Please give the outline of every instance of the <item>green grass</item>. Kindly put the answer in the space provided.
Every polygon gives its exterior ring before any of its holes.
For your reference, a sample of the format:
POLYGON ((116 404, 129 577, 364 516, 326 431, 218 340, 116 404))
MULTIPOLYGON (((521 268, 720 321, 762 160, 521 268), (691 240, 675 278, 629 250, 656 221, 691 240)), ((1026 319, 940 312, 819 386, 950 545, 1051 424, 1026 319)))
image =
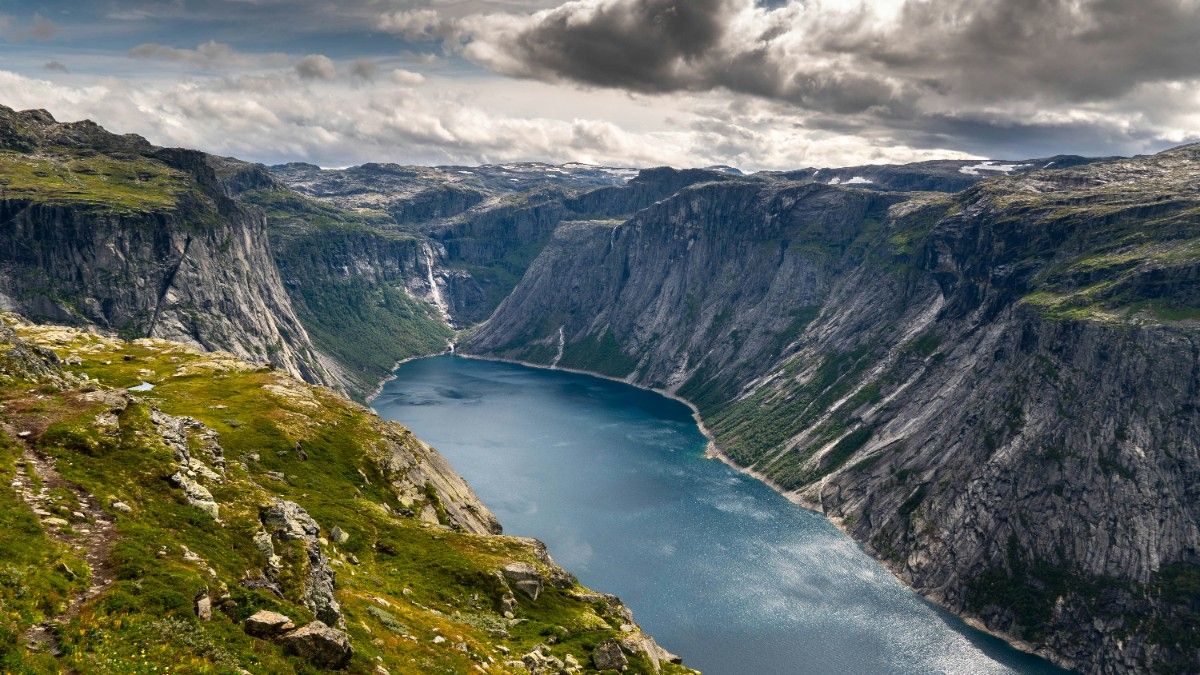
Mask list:
POLYGON ((28 155, 0 151, 0 198, 23 200, 56 205, 81 205, 105 212, 141 212, 171 209, 175 206, 179 195, 187 189, 188 182, 183 174, 158 162, 143 158, 120 159, 103 155, 80 156, 28 155))
MULTIPOLYGON (((462 673, 487 656, 503 662, 502 645, 516 658, 544 642, 561 658, 570 652, 585 664, 594 645, 620 635, 618 616, 572 595, 585 590, 576 584, 548 585, 538 601, 521 600, 515 623, 500 617, 495 607, 501 591, 495 572, 510 561, 526 561, 550 573, 526 540, 475 534, 424 524, 414 517, 425 501, 434 504, 446 523, 445 495, 407 468, 384 471, 389 446, 418 458, 428 452, 405 430, 386 424, 364 409, 324 390, 304 385, 271 370, 246 366, 229 369, 236 362, 157 340, 126 342, 73 331, 22 325, 21 336, 83 361, 70 369, 103 386, 125 387, 147 378, 158 385, 125 408, 116 435, 102 434, 93 423, 100 406, 85 400, 78 391, 31 388, 30 382, 12 378, 0 384, 0 418, 15 427, 44 429, 37 437, 38 450, 54 458, 62 477, 96 495, 105 507, 115 498, 132 506, 132 514, 113 513, 117 537, 110 559, 117 580, 61 631, 62 658, 58 662, 26 650, 15 637, 34 621, 59 612, 68 594, 80 585, 57 571, 60 560, 81 571, 87 567, 43 533, 37 519, 7 490, 18 445, 0 433, 0 579, 0 670, 41 672, 62 667, 92 674, 170 669, 174 672, 312 672, 312 668, 268 642, 246 636, 239 623, 259 608, 280 611, 303 623, 312 617, 299 598, 307 557, 297 545, 276 544, 285 564, 282 598, 240 585, 241 577, 264 564, 252 541, 261 505, 276 497, 297 501, 328 532, 335 524, 351 534, 345 545, 323 545, 337 575, 337 593, 356 652, 350 672, 370 672, 378 662, 394 673, 462 673), (150 416, 152 406, 170 415, 189 415, 218 432, 228 467, 224 481, 208 485, 221 507, 220 524, 190 504, 165 480, 176 468, 171 450, 160 441, 150 416), (195 618, 192 598, 205 588, 230 595, 208 623, 195 618), (204 563, 187 562, 181 555, 181 543, 203 558, 204 563), (296 456, 299 442, 308 459, 296 456), (267 477, 277 470, 283 482, 267 477)), ((635 658, 631 672, 651 672, 649 662, 635 658)), ((667 673, 686 672, 672 665, 667 673)))
POLYGON ((45 659, 34 658, 30 663, 20 646, 24 632, 31 626, 64 610, 70 595, 81 591, 87 584, 87 566, 84 561, 47 535, 34 515, 11 486, 14 475, 28 475, 18 470, 22 449, 11 439, 0 433, 0 671, 11 672, 24 665, 47 669, 51 667, 45 659))

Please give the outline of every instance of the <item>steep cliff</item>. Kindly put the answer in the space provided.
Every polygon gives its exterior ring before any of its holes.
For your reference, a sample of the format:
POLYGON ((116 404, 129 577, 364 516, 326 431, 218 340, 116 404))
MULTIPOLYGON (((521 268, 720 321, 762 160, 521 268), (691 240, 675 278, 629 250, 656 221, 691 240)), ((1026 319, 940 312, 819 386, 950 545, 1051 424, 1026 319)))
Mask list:
POLYGON ((691 673, 643 633, 617 598, 584 589, 533 540, 500 536, 498 522, 442 457, 403 428, 323 388, 307 385, 278 371, 160 339, 125 341, 69 328, 28 324, 13 315, 0 315, 0 574, 0 667, 6 671, 116 673, 142 671, 308 673, 344 668, 352 672, 573 672, 619 660, 636 673, 691 673))
POLYGON ((522 164, 474 167, 408 167, 372 164, 341 170, 325 170, 307 164, 288 164, 270 168, 279 185, 313 198, 314 208, 341 211, 340 221, 371 218, 377 230, 400 234, 415 242, 423 265, 432 266, 436 283, 428 283, 425 269, 409 285, 426 289, 423 299, 433 301, 431 290, 436 284, 448 320, 463 328, 485 320, 516 285, 556 229, 565 220, 628 215, 695 183, 724 180, 730 176, 718 170, 658 168, 640 171, 573 165, 522 164))
POLYGON ((59 124, 43 111, 16 112, 0 106, 0 284, 0 306, 42 320, 94 325, 130 336, 153 336, 178 340, 206 348, 226 350, 246 359, 271 363, 312 381, 323 381, 327 373, 294 311, 270 255, 264 216, 228 198, 201 152, 155 148, 139 137, 113 135, 89 122, 59 124))
POLYGON ((821 509, 925 595, 1069 667, 1089 671, 1194 670, 1200 662, 1200 619, 1197 480, 1200 472, 1200 148, 1193 146, 1152 156, 985 180, 957 195, 887 192, 826 184, 736 180, 689 188, 624 220, 565 224, 488 323, 463 342, 463 351, 596 371, 678 394, 698 406, 720 452, 812 508, 821 509))

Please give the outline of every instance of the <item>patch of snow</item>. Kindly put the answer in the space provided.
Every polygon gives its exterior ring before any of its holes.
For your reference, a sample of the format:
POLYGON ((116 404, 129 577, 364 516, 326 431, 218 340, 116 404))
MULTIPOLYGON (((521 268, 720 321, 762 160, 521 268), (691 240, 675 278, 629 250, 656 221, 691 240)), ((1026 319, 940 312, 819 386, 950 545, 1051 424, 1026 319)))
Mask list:
POLYGON ((1049 162, 1042 167, 1044 169, 1048 168, 1055 164, 1057 162, 1052 161, 1050 162, 1049 162))
POLYGON ((128 388, 128 391, 133 392, 145 392, 154 389, 155 385, 144 381, 141 384, 128 388))
POLYGON ((841 179, 838 177, 833 177, 835 178, 830 179, 827 184, 830 185, 837 185, 841 184, 841 179))
POLYGON ((848 185, 853 184, 871 184, 874 182, 861 176, 855 176, 844 183, 848 185))
POLYGON ((961 167, 959 171, 964 174, 971 175, 980 175, 979 171, 985 171, 1007 173, 1026 165, 1006 164, 998 164, 993 161, 985 161, 975 165, 961 167))

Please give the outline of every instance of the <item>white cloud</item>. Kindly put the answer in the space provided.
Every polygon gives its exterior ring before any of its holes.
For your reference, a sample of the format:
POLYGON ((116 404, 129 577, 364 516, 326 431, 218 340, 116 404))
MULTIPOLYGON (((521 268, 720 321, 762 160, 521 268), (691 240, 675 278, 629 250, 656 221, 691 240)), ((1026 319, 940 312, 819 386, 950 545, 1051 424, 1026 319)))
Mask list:
POLYGON ((156 144, 188 147, 269 163, 302 160, 333 167, 373 161, 469 164, 523 160, 572 161, 625 166, 729 164, 749 169, 903 161, 963 155, 946 151, 913 149, 851 137, 810 132, 796 127, 790 116, 758 101, 743 102, 733 113, 717 97, 673 97, 667 109, 693 112, 664 116, 662 98, 633 98, 609 92, 568 92, 540 82, 481 82, 441 77, 425 88, 396 87, 397 76, 405 85, 425 76, 401 70, 402 74, 373 81, 307 80, 286 70, 268 74, 195 78, 179 83, 99 78, 89 85, 71 86, 0 70, 0 90, 10 92, 4 104, 20 108, 43 107, 62 120, 90 118, 118 133, 137 132, 156 144), (541 103, 558 97, 553 106, 541 103))
POLYGON ((448 20, 444 19, 439 12, 431 9, 421 9, 419 10, 404 10, 388 12, 381 15, 377 21, 376 27, 382 31, 403 36, 411 40, 429 39, 442 37, 444 28, 449 25, 448 20))
POLYGON ((400 68, 392 69, 390 76, 392 81, 397 84, 405 86, 417 86, 423 84, 427 79, 419 73, 400 68))
POLYGON ((508 76, 655 95, 713 92, 726 96, 744 95, 783 103, 806 128, 869 136, 887 135, 907 146, 944 147, 1011 154, 1067 152, 1123 152, 1197 137, 1197 129, 1179 124, 1195 110, 1194 102, 1184 101, 1167 109, 1172 87, 1200 91, 1200 62, 1193 56, 1200 39, 1200 4, 1194 0, 1156 0, 1142 3, 1099 0, 1000 2, 993 0, 795 0, 768 3, 747 0, 574 0, 540 12, 493 12, 464 16, 420 14, 423 34, 443 36, 446 47, 495 72, 508 76), (1149 103, 1145 92, 1154 92, 1163 103, 1149 103))
POLYGON ((298 75, 304 79, 313 79, 328 80, 333 79, 336 75, 336 67, 333 61, 327 56, 320 54, 311 54, 304 57, 297 62, 295 69, 298 75))

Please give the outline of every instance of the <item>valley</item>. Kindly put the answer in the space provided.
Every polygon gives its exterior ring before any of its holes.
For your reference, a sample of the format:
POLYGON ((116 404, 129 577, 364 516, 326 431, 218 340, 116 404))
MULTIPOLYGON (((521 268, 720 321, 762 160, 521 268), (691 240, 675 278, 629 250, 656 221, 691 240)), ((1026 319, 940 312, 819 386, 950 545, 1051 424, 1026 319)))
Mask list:
MULTIPOLYGON (((1093 160, 1070 156, 988 162, 965 160, 746 174, 720 169, 622 169, 524 164, 432 168, 377 164, 335 170, 295 164, 269 167, 119 136, 88 122, 58 123, 45 112, 0 109, 0 300, 18 339, 50 348, 73 380, 45 354, 12 378, 5 422, 25 421, 13 411, 48 407, 47 423, 68 419, 82 375, 117 390, 148 380, 167 415, 194 417, 226 439, 292 419, 286 429, 270 431, 271 471, 287 475, 289 443, 334 433, 299 423, 306 405, 289 399, 233 426, 216 407, 268 385, 269 377, 307 381, 319 408, 361 421, 370 415, 337 394, 364 401, 402 360, 446 351, 591 372, 672 394, 695 406, 722 457, 831 521, 923 597, 1063 667, 1086 672, 1187 672, 1200 662, 1198 483, 1200 468, 1200 146, 1186 146, 1153 155, 1093 160), (177 363, 222 351, 242 365, 201 366, 236 381, 209 392, 177 363), (57 343, 30 322, 73 326, 57 343), (191 398, 170 400, 175 376, 191 398), (49 405, 28 390, 53 385, 49 405), (148 363, 145 376, 121 359, 148 363)), ((371 502, 394 501, 380 481, 358 482, 359 450, 329 447, 329 471, 350 483, 277 486, 250 461, 229 500, 239 518, 269 494, 301 503, 322 526, 345 507, 313 495, 368 490, 371 502)), ((354 543, 375 527, 421 540, 421 550, 442 551, 436 524, 482 536, 478 519, 454 520, 445 506, 472 499, 422 497, 420 487, 408 497, 432 504, 376 523, 363 504, 354 543)), ((135 452, 150 408, 134 406, 112 442, 30 435, 39 451, 69 462, 78 453, 135 452)), ((616 629, 592 595, 565 582, 558 595, 590 628, 561 637, 582 660, 616 629)), ((170 512, 138 526, 147 548, 186 521, 213 540, 199 554, 212 563, 228 534, 175 503, 170 512)), ((415 624, 436 626, 454 612, 494 614, 469 599, 493 582, 464 571, 470 588, 415 624)), ((282 599, 230 593, 237 606, 274 606, 297 618, 313 611, 285 586, 282 599)), ((26 582, 65 599, 85 588, 78 573, 55 572, 26 582)), ((361 653, 401 666, 413 651, 389 638, 361 653)), ((212 568, 225 584, 260 564, 240 552, 212 568)), ((81 615, 92 631, 117 631, 101 617, 152 610, 113 606, 81 615)), ((503 663, 477 625, 465 652, 503 663)), ((617 648, 646 669, 661 660, 654 648, 617 648)), ((531 544, 505 540, 514 557, 544 567, 531 544)), ((17 632, 56 614, 46 607, 22 611, 17 632)), ((356 651, 383 627, 349 628, 356 651)), ((339 589, 339 598, 363 618, 366 598, 339 589)), ((374 543, 372 579, 393 574, 374 543)), ((38 555, 72 555, 45 537, 38 555)), ((198 585, 205 569, 169 568, 198 585)), ((95 477, 62 475, 98 494, 95 477)), ((536 634, 520 634, 519 650, 534 650, 536 634)), ((435 471, 461 491, 466 486, 444 467, 435 471)), ((425 659, 467 658, 432 649, 425 659)), ((193 612, 175 597, 164 606, 193 612)), ((566 650, 545 645, 561 662, 566 650)))

